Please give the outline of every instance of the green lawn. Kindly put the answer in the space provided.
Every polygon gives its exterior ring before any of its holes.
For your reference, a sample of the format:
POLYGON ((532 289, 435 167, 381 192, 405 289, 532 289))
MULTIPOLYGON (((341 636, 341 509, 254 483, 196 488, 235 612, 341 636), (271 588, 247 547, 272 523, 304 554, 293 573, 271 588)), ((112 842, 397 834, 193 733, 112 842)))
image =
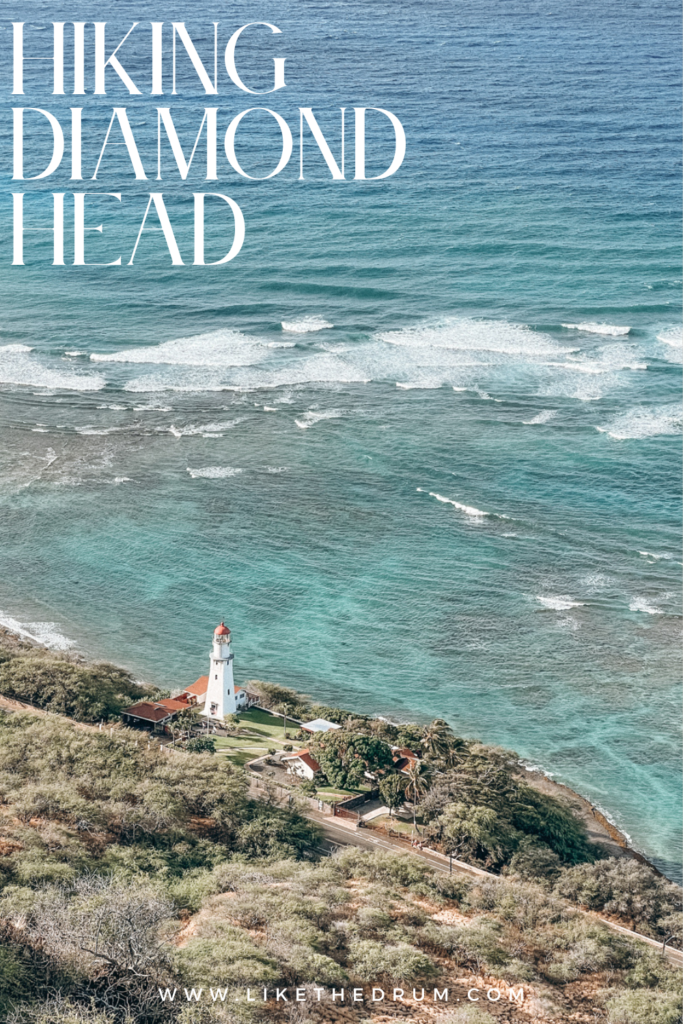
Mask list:
POLYGON ((317 787, 317 795, 326 799, 333 798, 344 799, 348 797, 352 797, 361 795, 361 791, 357 790, 345 790, 335 787, 327 786, 325 787, 317 787))
POLYGON ((371 828, 373 827, 380 828, 385 827, 390 828, 395 831, 409 836, 414 833, 413 824, 402 819, 390 816, 387 814, 374 818, 367 822, 367 826, 371 828))
POLYGON ((288 726, 286 739, 284 735, 282 720, 272 716, 260 709, 251 709, 238 715, 239 731, 226 737, 215 737, 217 751, 223 752, 231 761, 241 766, 247 762, 267 754, 269 748, 282 749, 285 744, 291 744, 295 750, 299 748, 299 742, 294 738, 298 729, 297 725, 288 726))

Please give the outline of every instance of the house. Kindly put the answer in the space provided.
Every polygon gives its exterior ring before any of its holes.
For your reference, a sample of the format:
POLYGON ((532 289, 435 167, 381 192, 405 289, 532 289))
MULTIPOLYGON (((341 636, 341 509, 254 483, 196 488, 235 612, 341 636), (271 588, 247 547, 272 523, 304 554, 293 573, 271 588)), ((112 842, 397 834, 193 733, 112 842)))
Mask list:
POLYGON ((312 781, 321 770, 320 766, 310 753, 307 748, 296 752, 285 755, 280 758, 280 762, 285 765, 289 774, 294 774, 312 781))
POLYGON ((400 748, 392 747, 392 751, 394 767, 398 772, 405 773, 411 766, 419 761, 419 756, 409 748, 400 748))
POLYGON ((340 725, 321 719, 316 719, 310 722, 302 724, 300 727, 302 731, 307 732, 311 734, 322 733, 332 730, 341 729, 340 725))
POLYGON ((205 703, 209 679, 208 675, 198 677, 195 683, 185 689, 182 695, 187 697, 189 702, 201 707, 205 703))
POLYGON ((183 695, 177 698, 167 698, 157 701, 141 701, 123 710, 122 715, 123 724, 132 727, 145 728, 151 731, 159 731, 164 732, 167 724, 173 720, 179 712, 190 706, 188 701, 182 699, 183 695))

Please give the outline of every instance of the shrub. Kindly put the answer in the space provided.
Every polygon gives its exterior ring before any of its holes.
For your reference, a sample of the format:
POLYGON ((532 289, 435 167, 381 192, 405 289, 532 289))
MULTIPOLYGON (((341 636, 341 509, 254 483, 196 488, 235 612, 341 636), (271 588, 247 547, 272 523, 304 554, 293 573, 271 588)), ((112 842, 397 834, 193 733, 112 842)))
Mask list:
POLYGON ((40 652, 11 658, 0 665, 0 693, 82 721, 93 722, 118 718, 122 710, 134 701, 159 692, 156 688, 137 684, 128 672, 108 664, 81 665, 46 652, 40 652))
POLYGON ((321 832, 317 825, 295 813, 291 814, 284 814, 271 807, 266 815, 260 807, 255 817, 241 825, 238 832, 238 848, 251 857, 271 857, 300 859, 306 851, 316 848, 321 839, 321 832))
POLYGON ((665 994, 656 991, 641 990, 637 991, 624 992, 614 996, 607 1001, 607 1018, 610 1024, 679 1024, 683 1008, 683 1000, 680 993, 665 994))
POLYGON ((0 945, 0 1011, 5 1010, 11 1005, 25 998, 29 998, 32 990, 30 965, 19 946, 0 945))
POLYGON ((533 842, 522 844, 512 858, 506 873, 523 880, 546 881, 550 883, 556 880, 561 872, 561 862, 559 856, 547 846, 533 842))
POLYGON ((215 754, 216 746, 216 742, 215 738, 198 736, 192 738, 187 742, 186 747, 187 750, 193 753, 204 753, 215 754))
POLYGON ((201 937, 193 938, 174 954, 174 962, 181 976, 190 986, 233 985, 269 985, 275 983, 282 976, 277 961, 239 929, 224 925, 220 932, 215 931, 211 937, 201 937))
POLYGON ((478 1006, 471 1004, 459 1008, 451 1012, 440 1018, 440 1024, 497 1024, 497 1018, 496 1018, 478 1006))
POLYGON ((7 1024, 114 1024, 116 1017, 112 1016, 89 1005, 83 1005, 57 997, 44 1002, 26 1004, 18 1006, 7 1018, 7 1024))
POLYGON ((387 945, 381 942, 370 940, 359 940, 349 943, 349 962, 353 973, 363 981, 385 978, 390 981, 411 981, 431 976, 436 973, 435 965, 428 956, 406 943, 387 945))
POLYGON ((555 892, 581 905, 625 918, 634 929, 638 927, 651 935, 660 936, 666 933, 665 919, 680 911, 683 894, 679 887, 656 875, 651 869, 629 858, 612 858, 592 864, 579 865, 563 872, 555 884, 555 892))

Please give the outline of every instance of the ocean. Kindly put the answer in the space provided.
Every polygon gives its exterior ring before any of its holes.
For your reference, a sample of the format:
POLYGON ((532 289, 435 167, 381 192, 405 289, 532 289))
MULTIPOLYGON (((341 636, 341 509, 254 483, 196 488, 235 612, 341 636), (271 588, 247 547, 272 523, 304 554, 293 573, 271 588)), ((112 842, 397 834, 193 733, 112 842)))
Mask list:
MULTIPOLYGON (((241 178, 219 150, 219 181, 206 183, 202 144, 185 183, 166 144, 161 182, 156 179, 158 97, 149 96, 149 22, 163 15, 148 1, 119 3, 106 29, 114 47, 135 20, 142 24, 118 55, 144 94, 132 97, 109 69, 107 96, 52 96, 49 64, 27 66, 25 97, 11 96, 11 20, 26 20, 27 52, 51 54, 51 22, 75 17, 73 4, 7 2, 3 21, 0 378, 0 620, 52 644, 125 665, 139 677, 173 690, 205 673, 212 630, 223 617, 233 631, 236 679, 267 678, 329 703, 398 720, 448 719, 457 733, 506 747, 588 797, 668 876, 681 880, 680 607, 681 306, 680 237, 680 10, 677 2, 460 0, 449 4, 333 2, 202 4, 202 13, 171 0, 162 17, 183 21, 209 67, 216 20, 222 41, 246 22, 274 22, 283 34, 245 33, 239 68, 255 90, 270 88, 273 53, 286 55, 287 88, 267 97, 241 94, 222 73, 219 95, 207 97, 185 54, 176 96, 164 95, 188 154, 206 105, 218 106, 219 134, 239 111, 263 103, 286 119, 294 134, 294 157, 281 174, 263 182, 241 178), (66 125, 69 106, 84 107, 83 182, 70 182, 68 164, 48 179, 11 181, 11 107, 23 104, 53 111, 66 125), (27 227, 50 228, 53 191, 119 192, 122 201, 92 199, 86 258, 118 267, 74 267, 67 195, 66 266, 53 266, 50 231, 26 232, 24 267, 12 266, 11 192, 24 191, 27 227), (212 190, 230 195, 243 209, 247 234, 239 257, 220 267, 192 267, 191 192, 212 190), (408 152, 401 170, 385 180, 352 180, 352 109, 359 106, 389 109, 405 126, 408 152), (299 107, 312 107, 338 160, 341 106, 347 109, 347 180, 335 182, 309 135, 304 146, 305 180, 299 180, 299 107), (133 267, 127 264, 150 191, 162 190, 186 265, 173 267, 161 232, 143 234, 133 267), (108 148, 95 182, 91 177, 114 105, 126 106, 149 180, 134 180, 126 147, 108 148)), ((244 166, 253 176, 270 174, 279 156, 279 132, 270 115, 254 114, 239 126, 244 166)), ((385 170, 391 151, 387 118, 368 112, 368 174, 385 170)), ((50 158, 46 121, 27 113, 26 173, 38 174, 50 158)), ((207 233, 207 260, 228 251, 219 228, 207 233)), ((80 2, 79 18, 103 17, 101 5, 80 2)))

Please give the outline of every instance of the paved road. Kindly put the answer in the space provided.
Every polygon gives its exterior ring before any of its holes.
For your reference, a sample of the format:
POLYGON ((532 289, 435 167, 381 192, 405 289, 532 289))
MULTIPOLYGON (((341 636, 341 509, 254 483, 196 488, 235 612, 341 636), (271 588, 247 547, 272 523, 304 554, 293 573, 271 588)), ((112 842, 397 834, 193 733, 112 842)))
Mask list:
MULTIPOLYGON (((329 856, 342 846, 352 846, 367 850, 385 850, 389 852, 419 857, 433 869, 442 873, 449 874, 451 869, 443 859, 427 851, 408 847, 399 841, 374 834, 369 830, 351 828, 340 824, 334 819, 315 812, 304 812, 305 816, 316 823, 322 829, 324 837, 317 851, 329 856)), ((656 949, 661 950, 662 943, 591 913, 590 916, 612 930, 645 943, 656 949)), ((487 876, 493 878, 499 877, 477 869, 468 870, 466 866, 454 862, 452 872, 469 876, 487 876)), ((667 947, 665 952, 670 964, 683 969, 683 951, 667 947)))

